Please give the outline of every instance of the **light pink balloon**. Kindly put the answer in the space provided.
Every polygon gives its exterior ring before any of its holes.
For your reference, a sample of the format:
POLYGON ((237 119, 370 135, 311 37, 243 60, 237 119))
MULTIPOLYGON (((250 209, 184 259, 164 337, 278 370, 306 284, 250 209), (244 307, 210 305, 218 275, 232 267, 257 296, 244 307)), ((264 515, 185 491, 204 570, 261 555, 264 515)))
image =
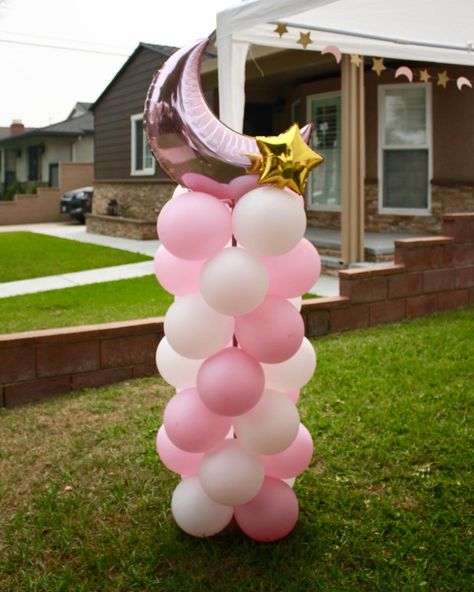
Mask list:
POLYGON ((197 389, 204 404, 217 414, 227 416, 236 416, 246 413, 256 405, 263 394, 265 382, 262 366, 253 358, 241 349, 235 348, 226 348, 208 359, 202 364, 197 376, 197 389))
POLYGON ((264 484, 256 496, 250 501, 243 505, 236 507, 234 515, 237 523, 243 532, 252 539, 262 542, 272 542, 282 539, 292 531, 297 521, 298 515, 298 503, 295 493, 289 485, 282 481, 270 478, 265 478, 264 484))
POLYGON ((196 389, 186 389, 175 395, 167 404, 164 414, 164 424, 166 433, 173 444, 184 451, 196 453, 208 451, 224 440, 231 426, 230 418, 217 415, 204 405, 200 398, 196 389))
POLYGON ((191 453, 180 449, 173 444, 167 435, 163 424, 157 433, 156 442, 156 449, 159 456, 164 465, 173 472, 182 475, 191 475, 198 474, 201 461, 203 457, 203 453, 191 453))
POLYGON ((162 245, 160 245, 154 257, 154 270, 158 281, 165 290, 176 296, 182 296, 190 293, 199 292, 199 279, 204 260, 198 261, 182 259, 175 256, 171 253, 162 245))
POLYGON ((293 298, 305 293, 314 286, 321 272, 321 263, 319 254, 315 247, 306 239, 302 239, 292 250, 278 257, 260 257, 266 267, 269 275, 269 282, 268 295, 284 298, 293 298))
POLYGON ((266 476, 282 479, 286 478, 295 477, 306 469, 311 461, 313 450, 313 442, 310 433, 304 425, 300 424, 299 430, 296 438, 288 448, 277 454, 260 456, 265 468, 266 476))
POLYGON ((235 323, 235 335, 240 346, 252 356, 259 361, 270 364, 280 363, 293 356, 300 347, 304 336, 304 324, 301 316, 291 303, 286 300, 277 298, 267 298, 259 307, 247 314, 236 318, 235 323))
POLYGON ((179 258, 193 260, 207 259, 215 254, 228 243, 231 237, 232 229, 231 213, 229 208, 215 197, 202 192, 189 192, 178 196, 167 202, 161 211, 157 221, 157 227, 158 237, 167 250, 179 258))

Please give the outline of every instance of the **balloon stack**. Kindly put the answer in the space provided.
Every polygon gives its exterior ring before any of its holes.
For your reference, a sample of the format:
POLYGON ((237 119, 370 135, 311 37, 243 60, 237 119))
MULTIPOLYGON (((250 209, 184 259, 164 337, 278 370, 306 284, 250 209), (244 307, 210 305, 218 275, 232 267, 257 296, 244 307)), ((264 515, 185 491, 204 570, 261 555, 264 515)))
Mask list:
POLYGON ((176 298, 164 318, 164 337, 157 348, 157 366, 161 376, 177 390, 165 408, 163 424, 157 433, 156 449, 165 466, 182 477, 172 496, 172 513, 177 524, 188 534, 202 538, 220 532, 234 519, 243 532, 256 541, 276 541, 287 535, 296 524, 299 504, 292 488, 295 479, 311 462, 313 444, 309 432, 301 423, 296 405, 300 389, 311 379, 317 363, 313 345, 304 337, 304 325, 300 312, 302 295, 315 284, 321 270, 318 251, 305 239, 306 217, 301 197, 295 193, 320 157, 309 149, 296 126, 275 138, 252 138, 262 155, 253 154, 252 172, 260 172, 260 178, 252 174, 243 175, 238 165, 230 177, 230 168, 199 160, 195 141, 187 152, 180 143, 186 139, 172 127, 177 118, 176 92, 168 87, 176 85, 175 68, 183 74, 194 47, 182 52, 158 73, 148 95, 145 111, 145 127, 154 155, 173 179, 187 187, 178 187, 172 199, 162 208, 156 225, 161 244, 154 259, 157 281, 176 298), (188 175, 183 167, 183 155, 188 156, 188 175), (172 144, 179 147, 173 152, 168 149, 172 144), (261 181, 265 174, 271 181, 261 181))

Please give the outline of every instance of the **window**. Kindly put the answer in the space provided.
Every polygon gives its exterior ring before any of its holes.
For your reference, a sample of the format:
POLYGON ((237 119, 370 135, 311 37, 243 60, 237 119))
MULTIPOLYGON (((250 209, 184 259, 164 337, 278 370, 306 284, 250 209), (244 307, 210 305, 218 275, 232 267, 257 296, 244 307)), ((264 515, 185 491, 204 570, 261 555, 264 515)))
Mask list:
POLYGON ((431 86, 425 83, 415 84, 384 85, 379 87, 379 144, 378 165, 379 187, 379 209, 381 213, 419 215, 428 214, 430 210, 431 144, 431 86))
POLYGON ((308 97, 308 118, 316 124, 310 145, 314 150, 324 156, 325 160, 324 164, 310 174, 308 186, 308 207, 315 210, 326 211, 340 211, 341 160, 340 143, 341 102, 340 92, 331 92, 308 97))
POLYGON ((155 161, 147 143, 145 134, 143 128, 143 115, 141 114, 131 115, 131 175, 153 175, 155 172, 155 161))

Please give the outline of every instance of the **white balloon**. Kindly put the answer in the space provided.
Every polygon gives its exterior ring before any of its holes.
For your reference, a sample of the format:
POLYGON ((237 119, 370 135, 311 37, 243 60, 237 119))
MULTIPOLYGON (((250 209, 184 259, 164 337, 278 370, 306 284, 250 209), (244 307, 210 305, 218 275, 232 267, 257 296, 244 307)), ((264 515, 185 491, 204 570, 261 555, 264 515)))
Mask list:
POLYGON ((284 392, 289 392, 298 390, 308 383, 315 371, 317 362, 316 353, 312 344, 307 338, 304 338, 302 344, 297 352, 290 358, 282 363, 274 364, 261 364, 264 370, 266 383, 267 388, 275 389, 284 392))
POLYGON ((232 338, 234 327, 234 321, 232 317, 222 315, 209 307, 199 294, 189 294, 178 299, 170 306, 165 316, 164 325, 164 332, 171 347, 180 355, 188 358, 199 359, 209 357, 227 345, 232 338))
POLYGON ((158 346, 156 353, 156 360, 157 368, 162 378, 177 389, 181 390, 195 386, 197 373, 204 359, 191 359, 180 355, 171 347, 166 337, 163 337, 158 346))
POLYGON ((198 476, 190 476, 181 481, 176 488, 173 493, 171 506, 173 517, 180 528, 187 533, 196 537, 204 537, 211 536, 220 532, 228 525, 232 518, 233 514, 233 508, 221 505, 210 499, 203 489, 198 476))
POLYGON ((233 226, 233 232, 239 243, 255 255, 266 256, 277 256, 282 255, 294 248, 304 235, 306 227, 306 217, 305 212, 293 195, 281 189, 270 187, 261 187, 248 192, 237 203, 232 214, 233 226))
POLYGON ((204 455, 200 468, 200 479, 204 490, 211 499, 220 504, 228 506, 237 506, 248 502, 257 494, 263 484, 264 476, 264 467, 258 456, 244 449, 236 439, 226 441, 217 448, 204 455))
POLYGON ((275 454, 288 448, 295 439, 299 429, 300 421, 299 414, 295 405, 287 395, 281 392, 270 390, 265 390, 263 395, 257 404, 247 413, 234 418, 234 428, 238 439, 245 448, 260 454, 275 454))
POLYGON ((302 296, 298 296, 300 297, 296 297, 288 299, 289 302, 299 311, 301 311, 302 305, 302 296))
POLYGON ((296 477, 290 477, 292 478, 286 478, 281 480, 285 482, 289 485, 289 486, 293 488, 295 483, 296 477))
POLYGON ((178 184, 173 193, 171 197, 171 199, 172 199, 182 194, 187 193, 190 191, 186 188, 178 184))
POLYGON ((268 288, 268 273, 263 263, 257 258, 241 248, 232 247, 223 250, 210 260, 205 263, 200 274, 200 287, 203 298, 213 309, 225 315, 235 316, 245 314, 256 308, 265 298, 268 288))

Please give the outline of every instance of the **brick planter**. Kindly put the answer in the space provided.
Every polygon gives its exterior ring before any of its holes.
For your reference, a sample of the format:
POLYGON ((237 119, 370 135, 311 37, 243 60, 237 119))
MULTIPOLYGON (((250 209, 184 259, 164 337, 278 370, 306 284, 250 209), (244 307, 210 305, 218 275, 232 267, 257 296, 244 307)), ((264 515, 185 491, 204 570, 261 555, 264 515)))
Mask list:
MULTIPOLYGON (((340 272, 340 297, 305 300, 302 309, 307 336, 311 337, 391 323, 435 313, 474 305, 474 214, 451 214, 444 217, 444 236, 418 239, 406 239, 395 242, 395 265, 374 269, 355 269, 340 272)), ((143 320, 0 336, 0 405, 8 407, 81 388, 99 386, 136 377, 156 374, 155 357, 156 346, 163 335, 163 318, 143 320)))
POLYGON ((152 222, 147 220, 141 220, 116 216, 112 216, 95 214, 86 214, 86 222, 87 232, 111 236, 116 236, 124 238, 140 240, 157 240, 156 226, 156 222, 152 222))

